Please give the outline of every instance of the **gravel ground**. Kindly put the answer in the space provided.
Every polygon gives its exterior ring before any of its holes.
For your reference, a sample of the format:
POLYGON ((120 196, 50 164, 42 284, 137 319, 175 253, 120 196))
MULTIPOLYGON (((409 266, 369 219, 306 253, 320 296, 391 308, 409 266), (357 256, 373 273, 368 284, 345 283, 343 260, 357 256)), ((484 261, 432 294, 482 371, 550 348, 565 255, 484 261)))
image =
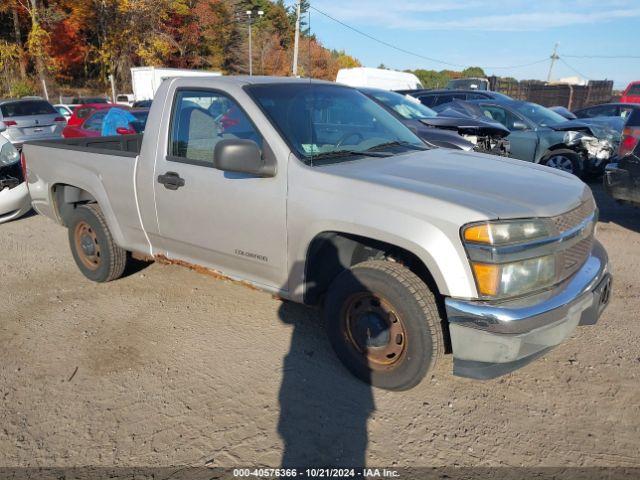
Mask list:
POLYGON ((567 342, 521 370, 501 378, 483 382, 452 377, 449 355, 423 383, 409 392, 393 393, 369 388, 353 379, 334 357, 315 310, 273 299, 270 295, 174 266, 153 264, 115 282, 99 286, 83 279, 68 250, 66 230, 37 215, 0 226, 0 298, 0 466, 124 465, 128 466, 201 465, 207 460, 218 466, 279 466, 282 458, 313 465, 366 463, 375 466, 640 466, 640 290, 640 210, 614 204, 593 184, 602 211, 598 236, 609 252, 615 279, 613 300, 597 326, 579 328, 567 342))

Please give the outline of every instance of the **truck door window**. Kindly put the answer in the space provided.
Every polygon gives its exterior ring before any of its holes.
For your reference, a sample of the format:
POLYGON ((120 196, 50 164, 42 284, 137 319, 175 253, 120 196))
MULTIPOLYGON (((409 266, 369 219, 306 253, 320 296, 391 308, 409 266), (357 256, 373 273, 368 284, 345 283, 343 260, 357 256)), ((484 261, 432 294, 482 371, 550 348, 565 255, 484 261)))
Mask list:
POLYGON ((213 154, 216 144, 222 139, 243 139, 255 141, 261 148, 262 138, 244 112, 234 100, 220 92, 184 90, 177 93, 172 115, 169 145, 169 161, 172 157, 182 160, 192 160, 199 164, 204 162, 213 164, 213 154))

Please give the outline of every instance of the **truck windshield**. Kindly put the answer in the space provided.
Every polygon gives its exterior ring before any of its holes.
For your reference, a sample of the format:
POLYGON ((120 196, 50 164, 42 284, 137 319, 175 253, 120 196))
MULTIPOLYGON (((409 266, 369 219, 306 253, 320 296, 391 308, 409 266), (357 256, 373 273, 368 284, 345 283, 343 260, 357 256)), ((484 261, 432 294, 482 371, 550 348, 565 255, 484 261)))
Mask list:
POLYGON ((318 164, 320 160, 324 162, 340 162, 359 157, 390 155, 418 149, 426 149, 425 144, 398 120, 375 102, 357 90, 343 86, 312 83, 282 83, 272 84, 253 85, 246 88, 283 136, 295 153, 307 164, 318 164))

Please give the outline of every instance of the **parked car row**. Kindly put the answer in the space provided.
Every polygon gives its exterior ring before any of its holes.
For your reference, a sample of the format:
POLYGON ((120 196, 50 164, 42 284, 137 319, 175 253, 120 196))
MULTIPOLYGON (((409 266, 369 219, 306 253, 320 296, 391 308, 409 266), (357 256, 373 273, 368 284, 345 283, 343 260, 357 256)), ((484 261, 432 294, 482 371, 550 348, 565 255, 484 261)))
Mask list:
POLYGON ((0 121, 4 126, 2 135, 19 150, 26 141, 51 139, 63 137, 68 138, 104 136, 110 134, 124 134, 139 133, 143 131, 148 113, 148 108, 131 109, 127 106, 100 101, 96 103, 60 104, 53 106, 43 99, 31 98, 22 99, 6 100, 0 100, 0 121), (110 117, 121 119, 119 123, 111 124, 114 120, 110 117), (116 113, 120 114, 119 118, 116 113))
POLYGON ((560 169, 578 176, 602 173, 607 162, 615 152, 622 127, 622 122, 618 125, 611 125, 606 122, 593 121, 573 122, 551 110, 534 103, 515 100, 496 92, 480 91, 456 93, 449 97, 447 103, 438 103, 441 95, 439 91, 433 92, 418 91, 406 93, 423 102, 438 104, 433 107, 439 117, 451 118, 457 116, 478 121, 490 121, 501 125, 507 129, 511 157, 560 169), (461 95, 464 99, 453 98, 453 95, 461 95))
POLYGON ((419 136, 427 145, 471 151, 471 150, 505 156, 509 155, 509 142, 504 139, 510 132, 501 124, 484 119, 474 119, 457 116, 439 116, 436 112, 407 96, 385 90, 368 88, 361 88, 360 91, 375 101, 392 114, 419 136))

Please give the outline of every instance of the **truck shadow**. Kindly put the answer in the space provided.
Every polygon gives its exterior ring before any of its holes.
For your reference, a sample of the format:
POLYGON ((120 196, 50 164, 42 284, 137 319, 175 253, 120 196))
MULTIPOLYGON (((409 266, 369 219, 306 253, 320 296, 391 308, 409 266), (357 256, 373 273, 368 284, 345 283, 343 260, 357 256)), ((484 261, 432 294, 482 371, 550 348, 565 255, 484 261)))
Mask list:
POLYGON ((279 393, 280 412, 278 426, 278 432, 283 441, 282 468, 321 467, 338 467, 361 468, 365 466, 368 441, 367 420, 375 408, 371 386, 353 377, 340 363, 334 354, 317 310, 290 302, 283 302, 279 309, 279 319, 293 327, 290 348, 283 362, 283 375, 279 393))

